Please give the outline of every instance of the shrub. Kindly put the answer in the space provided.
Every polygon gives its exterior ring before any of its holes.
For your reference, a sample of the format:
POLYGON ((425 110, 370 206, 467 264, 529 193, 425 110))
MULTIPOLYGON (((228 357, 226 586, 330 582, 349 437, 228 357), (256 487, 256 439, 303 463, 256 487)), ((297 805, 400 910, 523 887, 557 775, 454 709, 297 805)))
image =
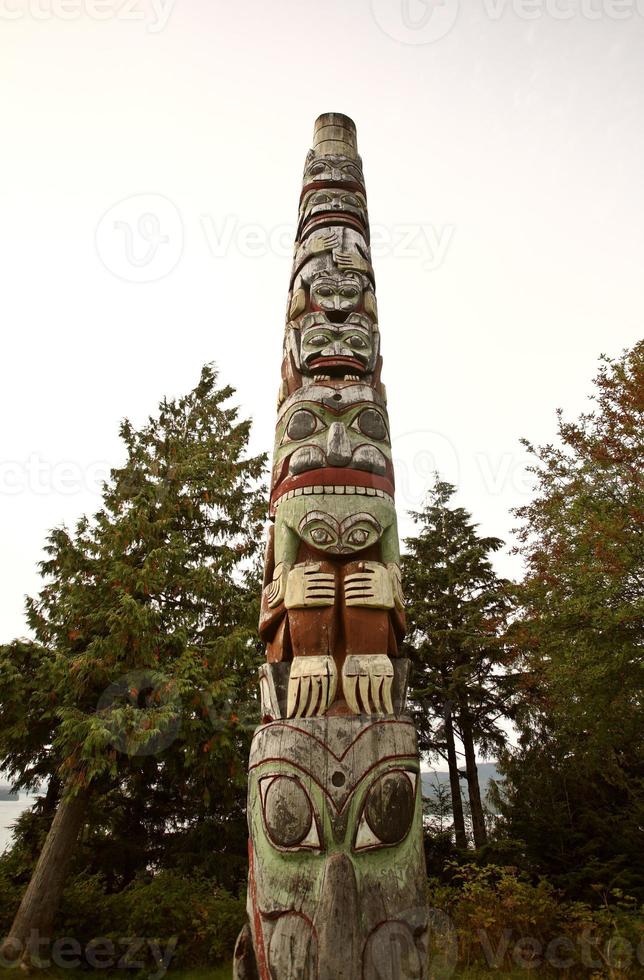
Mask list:
MULTIPOLYGON (((137 937, 147 940, 137 950, 136 959, 144 962, 146 968, 154 965, 149 942, 156 943, 163 951, 172 950, 172 967, 208 967, 231 960, 236 939, 246 917, 244 898, 237 898, 217 887, 213 881, 205 877, 189 877, 175 872, 163 871, 157 874, 141 876, 121 891, 109 894, 102 876, 82 874, 73 877, 67 885, 56 922, 54 939, 70 938, 76 941, 84 953, 98 940, 109 940, 120 955, 128 947, 127 939, 137 937)), ((16 858, 10 854, 0 857, 0 938, 8 933, 20 900, 23 885, 16 874, 16 858)))
POLYGON ((215 890, 209 879, 189 878, 166 871, 152 877, 140 878, 110 900, 110 920, 118 938, 125 936, 141 936, 166 945, 176 937, 177 943, 172 966, 187 966, 210 965, 232 957, 235 941, 246 917, 244 901, 221 890, 215 890))
POLYGON ((467 968, 516 969, 530 970, 544 976, 551 973, 560 977, 605 977, 613 980, 644 975, 637 957, 638 946, 641 957, 644 947, 644 917, 634 901, 617 892, 601 896, 602 905, 595 910, 585 903, 566 903, 550 883, 542 879, 535 883, 513 867, 468 865, 452 865, 452 880, 450 885, 432 878, 429 883, 429 905, 447 914, 450 929, 434 936, 433 956, 444 955, 446 944, 452 943, 457 949, 458 964, 467 968))

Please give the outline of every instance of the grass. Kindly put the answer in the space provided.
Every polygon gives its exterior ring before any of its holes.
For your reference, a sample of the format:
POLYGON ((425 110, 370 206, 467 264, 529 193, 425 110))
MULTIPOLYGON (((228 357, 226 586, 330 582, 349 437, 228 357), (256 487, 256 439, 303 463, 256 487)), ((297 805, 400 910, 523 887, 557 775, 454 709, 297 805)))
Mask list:
MULTIPOLYGON (((27 975, 35 980, 72 980, 75 973, 84 977, 93 977, 97 980, 145 980, 151 974, 155 974, 152 967, 148 970, 139 971, 133 970, 87 970, 55 968, 41 971, 33 970, 27 975)), ((203 967, 187 969, 170 970, 166 976, 168 980, 232 980, 232 969, 230 964, 217 967, 203 967)), ((20 972, 15 974, 16 980, 25 975, 20 972)), ((2 976, 2 967, 0 967, 0 976, 2 976)))
MULTIPOLYGON (((167 975, 167 980, 232 980, 232 969, 228 964, 214 968, 203 967, 188 969, 171 970, 167 975)), ((452 973, 453 980, 488 980, 493 977, 497 980, 526 980, 527 971, 520 969, 508 972, 495 970, 487 971, 473 967, 452 973)), ((149 975, 148 971, 137 972, 127 971, 90 971, 90 975, 96 976, 96 980, 145 980, 149 975)), ((72 980, 69 974, 77 971, 57 969, 41 972, 35 971, 30 975, 36 980, 72 980)), ((82 976, 89 976, 84 972, 82 976)))

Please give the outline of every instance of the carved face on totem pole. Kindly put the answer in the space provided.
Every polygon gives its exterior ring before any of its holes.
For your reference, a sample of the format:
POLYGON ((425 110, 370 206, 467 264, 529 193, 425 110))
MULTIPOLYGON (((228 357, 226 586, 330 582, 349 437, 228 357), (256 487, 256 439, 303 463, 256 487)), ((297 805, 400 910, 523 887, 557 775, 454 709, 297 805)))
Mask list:
POLYGON ((379 337, 377 329, 368 317, 352 312, 338 322, 333 322, 325 312, 306 315, 298 325, 297 352, 302 370, 309 376, 319 378, 346 378, 348 372, 351 378, 361 378, 373 371, 379 348, 379 337))
POLYGON ((365 384, 323 382, 298 389, 283 405, 276 430, 271 507, 276 516, 270 565, 272 575, 265 592, 262 620, 270 660, 293 659, 289 688, 288 710, 291 714, 308 716, 329 708, 340 687, 348 710, 385 710, 390 703, 393 670, 389 658, 396 655, 404 626, 389 428, 385 405, 373 387, 365 384), (324 677, 324 698, 317 702, 312 694, 319 674, 324 677))
POLYGON ((350 185, 364 193, 364 181, 362 165, 360 158, 353 159, 338 155, 324 156, 311 151, 307 156, 304 172, 304 190, 309 190, 313 184, 319 186, 322 182, 332 187, 340 187, 350 185))
POLYGON ((313 189, 305 192, 300 207, 298 230, 298 237, 300 241, 304 240, 314 232, 325 227, 345 225, 362 233, 367 241, 369 233, 366 196, 360 191, 339 186, 313 189))
POLYGON ((420 776, 414 728, 409 721, 351 719, 333 728, 323 718, 309 723, 307 730, 285 721, 266 726, 256 734, 251 753, 251 870, 249 904, 254 922, 258 959, 271 977, 299 977, 314 980, 354 980, 364 976, 395 980, 422 978, 427 939, 423 905, 426 882, 422 860, 420 776))
MULTIPOLYGON (((273 497, 284 492, 282 482, 287 489, 306 483, 293 481, 296 476, 316 470, 323 471, 307 482, 337 484, 343 482, 336 471, 348 469, 376 474, 389 479, 378 488, 393 494, 393 474, 387 413, 383 402, 369 385, 357 383, 333 384, 328 381, 314 384, 295 392, 284 404, 278 417, 273 467, 273 497)), ((351 483, 355 474, 348 474, 346 482, 351 483)))
MULTIPOLYGON (((354 268, 339 269, 328 259, 308 262, 317 268, 297 277, 297 288, 292 292, 284 341, 283 388, 280 405, 285 398, 313 380, 362 380, 372 384, 381 395, 383 390, 376 377, 380 368, 380 338, 377 322, 377 307, 372 283, 368 276, 354 268)), ((355 252, 351 262, 359 265, 355 252)))
POLYGON ((380 342, 365 189, 353 122, 343 116, 329 113, 317 121, 314 147, 306 161, 288 303, 271 484, 269 536, 261 601, 260 634, 266 645, 267 663, 259 670, 263 723, 256 732, 251 752, 248 807, 250 836, 249 923, 238 940, 234 980, 426 980, 427 925, 419 763, 414 726, 403 715, 408 662, 399 656, 405 626, 389 424, 381 372, 380 342))

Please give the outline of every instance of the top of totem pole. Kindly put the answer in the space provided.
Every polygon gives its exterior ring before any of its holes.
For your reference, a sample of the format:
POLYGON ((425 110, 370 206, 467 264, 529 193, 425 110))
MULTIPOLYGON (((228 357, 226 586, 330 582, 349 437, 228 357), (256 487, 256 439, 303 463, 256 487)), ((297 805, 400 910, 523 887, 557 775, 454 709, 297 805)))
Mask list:
POLYGON ((314 128, 313 150, 316 156, 341 156, 358 159, 356 126, 353 120, 341 113, 328 112, 321 115, 317 118, 314 128))
POLYGON ((266 643, 268 666, 262 673, 263 719, 398 715, 404 710, 406 671, 401 648, 405 625, 394 493, 394 476, 385 388, 381 380, 382 363, 374 273, 370 252, 367 198, 354 121, 342 113, 324 113, 315 121, 313 143, 305 162, 287 307, 270 498, 271 527, 267 548, 259 632, 266 643))

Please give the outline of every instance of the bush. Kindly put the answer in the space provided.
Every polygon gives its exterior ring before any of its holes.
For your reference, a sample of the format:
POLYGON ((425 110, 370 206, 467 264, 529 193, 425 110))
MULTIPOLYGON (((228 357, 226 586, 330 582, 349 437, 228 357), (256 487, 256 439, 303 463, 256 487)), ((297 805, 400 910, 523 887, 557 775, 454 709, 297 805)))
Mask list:
MULTIPOLYGON (((205 877, 189 877, 175 872, 163 871, 157 874, 141 876, 121 891, 109 894, 102 876, 81 874, 72 878, 67 885, 56 922, 54 939, 71 938, 79 944, 86 962, 92 966, 92 955, 87 952, 97 940, 106 940, 112 944, 118 960, 128 947, 127 938, 139 937, 147 941, 136 951, 136 959, 144 962, 146 968, 154 966, 150 942, 157 944, 163 952, 172 950, 172 967, 208 967, 231 960, 236 939, 246 919, 245 901, 217 888, 213 881, 205 877)), ((16 858, 10 854, 0 857, 0 939, 8 933, 24 887, 16 873, 16 858)))
POLYGON ((154 940, 165 946, 176 937, 177 943, 172 965, 176 967, 211 965, 231 958, 237 936, 246 919, 245 902, 221 890, 216 890, 208 879, 189 878, 167 871, 154 876, 138 879, 122 892, 111 897, 109 914, 116 937, 139 936, 154 940))
POLYGON ((446 947, 451 943, 459 964, 467 968, 516 969, 530 970, 541 975, 605 977, 613 980, 644 975, 636 954, 644 952, 644 916, 634 901, 617 892, 600 896, 602 905, 596 910, 583 903, 565 903, 552 885, 543 879, 535 883, 512 867, 469 865, 452 865, 452 881, 449 885, 434 878, 429 881, 429 905, 446 914, 449 928, 435 933, 433 956, 444 956, 446 947))

